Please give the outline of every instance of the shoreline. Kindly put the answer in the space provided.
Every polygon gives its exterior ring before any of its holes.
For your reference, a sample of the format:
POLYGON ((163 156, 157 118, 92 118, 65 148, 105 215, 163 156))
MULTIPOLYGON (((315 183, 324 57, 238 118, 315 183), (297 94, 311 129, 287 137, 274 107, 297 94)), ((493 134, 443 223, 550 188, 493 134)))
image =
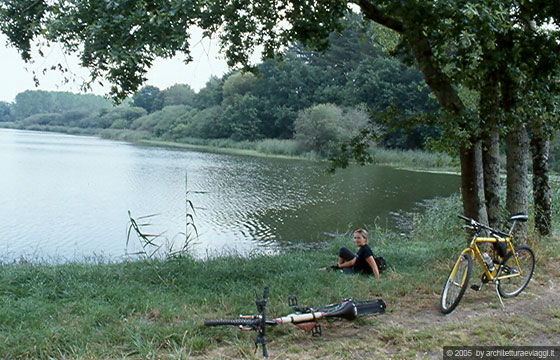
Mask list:
MULTIPOLYGON (((494 345, 506 342, 513 345, 529 345, 556 341, 560 335, 560 305, 556 295, 560 261, 559 242, 556 235, 541 239, 530 238, 529 243, 537 253, 537 269, 529 285, 518 297, 504 300, 506 307, 516 315, 497 324, 495 318, 504 315, 492 288, 479 292, 467 292, 453 315, 443 316, 437 308, 442 287, 457 255, 464 246, 464 230, 455 216, 460 200, 456 197, 438 200, 413 218, 413 239, 407 239, 381 228, 370 228, 370 240, 375 253, 388 261, 388 267, 378 279, 367 276, 352 276, 317 270, 335 261, 337 248, 351 244, 349 237, 335 237, 313 252, 298 250, 288 254, 219 257, 199 261, 187 256, 158 260, 143 260, 109 264, 68 264, 53 266, 27 264, 1 265, 0 299, 6 306, 2 318, 0 357, 24 359, 47 358, 100 359, 193 358, 204 359, 227 358, 260 359, 260 353, 253 354, 255 333, 240 332, 234 328, 209 328, 202 325, 205 319, 232 318, 255 311, 255 293, 260 294, 265 286, 270 287, 268 315, 282 315, 290 312, 287 297, 296 294, 303 306, 319 306, 350 297, 360 300, 382 299, 389 305, 386 314, 354 321, 323 322, 325 337, 318 340, 293 327, 270 328, 267 332, 270 355, 287 359, 331 359, 410 358, 419 351, 431 358, 441 358, 440 350, 446 345, 494 345), (488 339, 488 332, 496 335, 488 339)), ((470 279, 475 283, 480 267, 470 279)))
MULTIPOLYGON (((218 146, 154 139, 131 138, 132 133, 120 135, 118 131, 114 132, 108 132, 98 131, 90 132, 80 128, 42 129, 29 129, 4 126, 0 122, 0 128, 24 131, 32 131, 50 133, 57 133, 78 136, 91 136, 106 139, 126 142, 131 144, 158 147, 166 147, 180 149, 195 150, 225 154, 292 160, 299 160, 319 162, 329 162, 328 158, 319 158, 311 154, 289 155, 264 152, 253 149, 240 148, 225 146, 218 146), (56 131, 64 129, 68 131, 56 131)), ((402 170, 427 173, 455 175, 460 175, 460 171, 454 166, 420 166, 411 165, 410 161, 406 162, 402 162, 391 160, 376 159, 374 151, 373 157, 374 161, 368 165, 386 166, 402 170)), ((421 156, 425 155, 432 156, 437 156, 442 155, 420 150, 408 150, 376 149, 376 152, 381 152, 385 154, 390 154, 391 158, 403 154, 411 154, 421 156)), ((356 165, 352 161, 350 165, 356 165)))

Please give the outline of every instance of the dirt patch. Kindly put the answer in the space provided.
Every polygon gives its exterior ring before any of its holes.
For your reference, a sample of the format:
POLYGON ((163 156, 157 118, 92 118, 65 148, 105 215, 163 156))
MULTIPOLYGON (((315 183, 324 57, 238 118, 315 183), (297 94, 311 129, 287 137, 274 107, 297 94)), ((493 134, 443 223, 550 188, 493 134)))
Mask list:
MULTIPOLYGON (((537 278, 533 278, 526 289, 519 296, 504 300, 505 310, 501 306, 493 285, 487 285, 479 292, 468 289, 458 307, 451 314, 443 315, 439 308, 440 294, 418 293, 413 306, 408 298, 389 305, 388 312, 383 315, 351 322, 344 321, 322 322, 323 335, 319 338, 313 338, 295 327, 283 336, 274 329, 268 333, 270 359, 370 359, 374 358, 393 359, 441 359, 443 346, 450 345, 560 345, 560 293, 559 289, 560 277, 553 272, 554 277, 546 278, 551 271, 558 269, 542 269, 537 278)), ((201 357, 205 359, 215 359, 262 358, 260 349, 254 354, 252 342, 254 337, 253 333, 225 346, 219 346, 201 357)))

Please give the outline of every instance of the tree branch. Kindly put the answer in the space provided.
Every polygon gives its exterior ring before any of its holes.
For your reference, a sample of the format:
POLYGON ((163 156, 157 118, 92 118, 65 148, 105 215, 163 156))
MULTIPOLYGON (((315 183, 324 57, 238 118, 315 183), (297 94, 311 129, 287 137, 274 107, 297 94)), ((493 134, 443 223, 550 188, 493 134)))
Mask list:
POLYGON ((404 24, 400 21, 385 14, 375 6, 367 0, 358 0, 357 2, 365 16, 369 19, 377 23, 395 31, 401 34, 404 30, 404 24))
POLYGON ((430 87, 438 99, 443 108, 454 113, 458 113, 464 110, 464 105, 458 94, 447 77, 435 63, 432 49, 425 35, 418 29, 410 29, 405 32, 405 36, 409 44, 423 74, 426 82, 430 87))

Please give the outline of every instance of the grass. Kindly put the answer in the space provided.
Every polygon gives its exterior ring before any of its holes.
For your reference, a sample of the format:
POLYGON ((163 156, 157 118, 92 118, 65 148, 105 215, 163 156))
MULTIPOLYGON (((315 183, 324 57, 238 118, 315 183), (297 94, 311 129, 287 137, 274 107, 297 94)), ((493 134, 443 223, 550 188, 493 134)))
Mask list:
MULTIPOLYGON (((319 267, 334 262, 337 248, 350 242, 349 237, 332 239, 317 251, 296 250, 276 256, 258 255, 244 257, 234 253, 202 260, 184 256, 165 260, 135 261, 116 263, 72 263, 57 265, 23 263, 3 264, 0 270, 0 296, 3 306, 0 316, 0 357, 4 359, 185 359, 194 357, 217 358, 261 358, 252 351, 253 333, 240 332, 230 328, 204 328, 203 319, 222 317, 236 317, 239 313, 253 313, 255 291, 261 293, 264 286, 270 286, 269 314, 284 314, 288 312, 287 297, 295 293, 304 305, 322 305, 350 296, 360 299, 382 298, 390 305, 388 319, 407 309, 433 309, 450 267, 465 238, 455 215, 460 211, 459 198, 453 197, 433 201, 423 212, 412 217, 412 231, 406 236, 377 227, 370 228, 373 250, 387 258, 390 267, 378 281, 366 276, 346 276, 318 271, 319 267)), ((368 358, 374 353, 381 357, 410 358, 413 353, 429 354, 444 345, 449 339, 440 326, 420 329, 392 324, 378 325, 385 318, 373 318, 351 323, 341 322, 327 323, 328 334, 324 339, 312 340, 298 329, 286 326, 271 330, 269 348, 277 354, 282 353, 288 358, 336 357, 349 359, 368 358), (351 336, 337 337, 339 331, 351 336)), ((517 343, 516 337, 549 331, 555 337, 560 326, 558 306, 547 310, 552 323, 548 330, 541 325, 522 319, 496 322, 494 318, 482 317, 476 319, 476 331, 465 334, 465 327, 449 324, 443 328, 459 345, 487 339, 487 333, 498 334, 495 340, 498 344, 517 343), (518 323, 524 323, 520 334, 518 323)), ((538 251, 539 267, 554 267, 558 262, 558 240, 546 238, 540 241, 538 251)), ((534 279, 537 283, 546 281, 541 271, 534 279)))
POLYGON ((434 153, 425 151, 413 150, 404 150, 392 149, 374 148, 371 152, 375 164, 391 165, 403 168, 418 169, 445 169, 455 171, 459 166, 456 160, 444 153, 434 153))
MULTIPOLYGON (((25 128, 24 130, 55 132, 77 135, 95 135, 105 138, 139 143, 197 149, 211 151, 221 151, 245 154, 299 158, 311 160, 326 160, 326 158, 313 151, 307 152, 302 151, 294 139, 264 139, 253 141, 236 141, 229 139, 218 139, 182 138, 174 141, 161 139, 147 132, 124 129, 104 129, 85 128, 44 125, 34 125, 25 128)), ((388 165, 411 169, 434 169, 457 172, 458 167, 456 160, 443 153, 435 153, 419 150, 407 150, 372 148, 370 152, 375 164, 388 165)), ((9 128, 21 128, 14 123, 0 123, 0 127, 9 128)))

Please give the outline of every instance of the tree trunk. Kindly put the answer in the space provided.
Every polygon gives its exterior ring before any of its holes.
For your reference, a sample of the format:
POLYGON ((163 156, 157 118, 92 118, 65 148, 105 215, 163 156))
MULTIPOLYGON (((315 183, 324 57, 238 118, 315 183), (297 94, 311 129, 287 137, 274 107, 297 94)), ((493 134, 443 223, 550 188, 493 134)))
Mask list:
POLYGON ((540 235, 549 235, 551 232, 551 198, 549 178, 549 160, 550 142, 549 137, 545 130, 541 127, 536 126, 532 128, 531 141, 531 145, 533 165, 533 187, 535 218, 535 228, 540 235))
POLYGON ((484 126, 481 133, 482 139, 483 174, 484 182, 484 195, 488 218, 488 222, 491 227, 499 227, 500 215, 500 159, 499 118, 499 98, 498 83, 496 74, 491 74, 486 80, 480 95, 480 111, 484 126))
MULTIPOLYGON (((460 144, 459 149, 461 168, 461 191, 463 202, 464 215, 485 223, 487 222, 487 215, 484 200, 484 193, 481 142, 472 135, 470 141, 466 144, 460 144)), ((423 74, 426 82, 430 87, 438 99, 443 109, 457 115, 461 114, 464 110, 464 105, 448 78, 435 65, 433 61, 433 55, 428 41, 421 31, 417 31, 412 30, 406 32, 409 44, 423 74)))
MULTIPOLYGON (((443 109, 451 114, 459 115, 464 111, 465 107, 451 81, 438 66, 434 60, 433 52, 428 40, 420 28, 412 27, 408 28, 400 21, 387 15, 370 1, 366 0, 359 0, 358 4, 366 18, 394 30, 405 37, 409 45, 427 84, 434 93, 443 109)), ((472 143, 460 144, 459 148, 461 167, 461 176, 462 180, 461 191, 463 199, 464 215, 484 221, 487 219, 483 197, 482 159, 480 142, 477 146, 472 143)))
MULTIPOLYGON (((528 214, 528 163, 529 143, 527 130, 524 124, 518 121, 512 127, 506 137, 507 174, 506 189, 506 208, 510 215, 519 214, 528 214)), ((519 223, 517 231, 517 237, 524 242, 526 241, 527 231, 526 223, 519 223)))
POLYGON ((488 218, 488 224, 492 227, 499 227, 500 219, 500 162, 499 158, 500 152, 499 147, 499 130, 496 123, 490 130, 488 134, 483 139, 483 148, 482 152, 484 188, 484 196, 488 218))
POLYGON ((483 199, 484 195, 484 191, 482 171, 482 153, 480 141, 476 141, 468 148, 464 147, 460 147, 461 179, 462 183, 461 190, 463 201, 463 207, 464 215, 483 223, 487 223, 487 217, 486 208, 483 199))
MULTIPOLYGON (((504 61, 501 65, 500 72, 502 107, 506 120, 509 129, 505 139, 506 143, 506 169, 507 173, 506 186, 506 208, 510 216, 516 214, 528 214, 528 165, 529 143, 527 130, 524 123, 516 116, 515 111, 519 94, 519 78, 513 73, 509 69, 506 58, 504 61)), ((498 46, 505 54, 509 53, 513 47, 513 35, 510 33, 498 39, 498 46)), ((527 224, 519 221, 516 235, 522 243, 526 242, 527 232, 527 224)))

